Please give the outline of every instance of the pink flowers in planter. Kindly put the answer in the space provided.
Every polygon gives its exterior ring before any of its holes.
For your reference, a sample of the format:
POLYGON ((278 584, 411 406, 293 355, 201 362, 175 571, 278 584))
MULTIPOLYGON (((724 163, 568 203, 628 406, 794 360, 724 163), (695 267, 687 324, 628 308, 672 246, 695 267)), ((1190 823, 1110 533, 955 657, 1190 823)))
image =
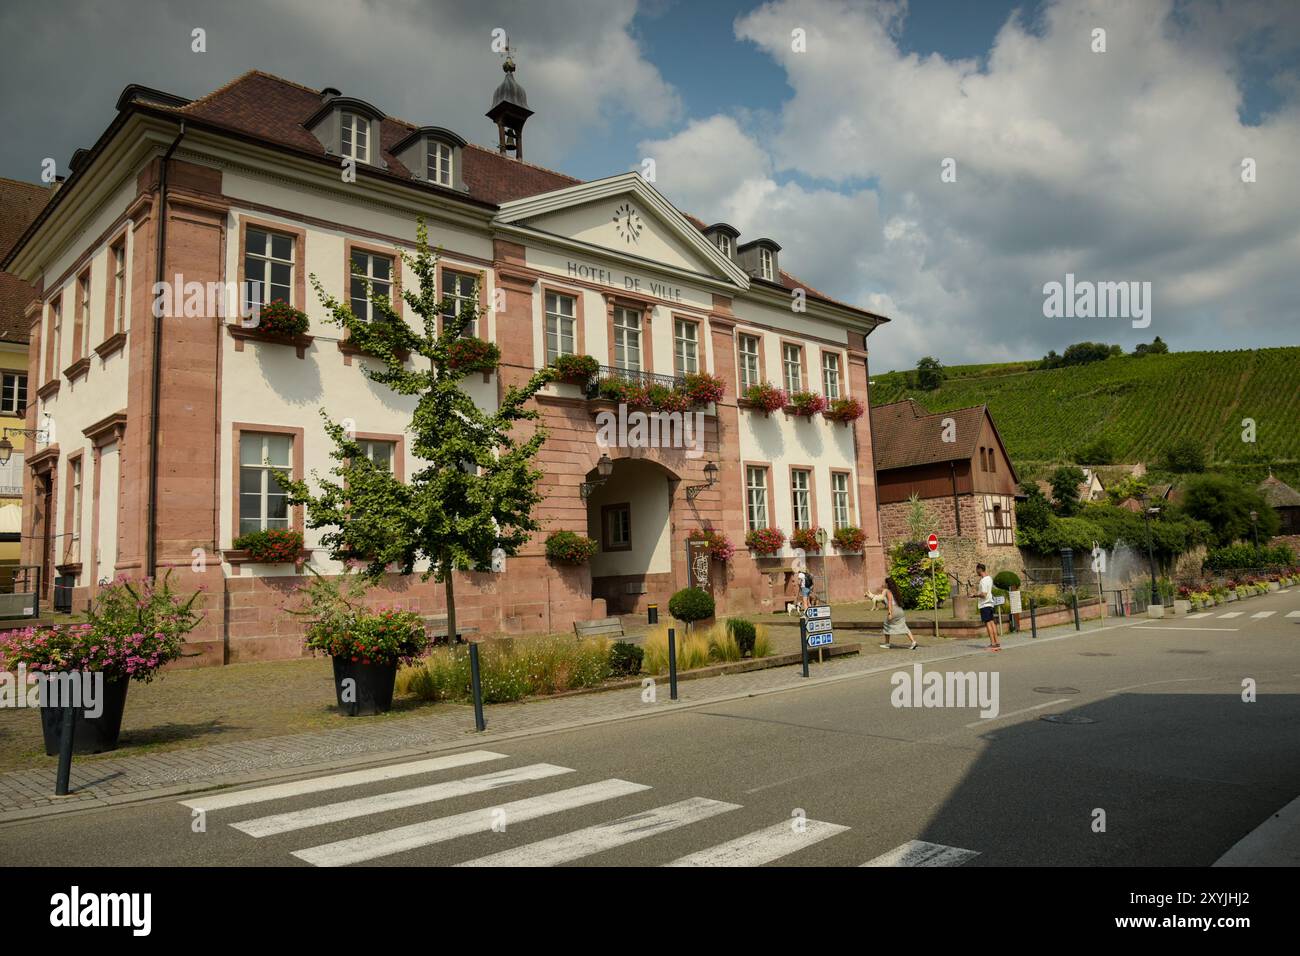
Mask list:
POLYGON ((830 421, 845 423, 850 423, 862 417, 865 413, 865 407, 862 402, 851 398, 840 398, 831 403, 823 412, 823 417, 830 421))
POLYGON ((807 552, 817 552, 821 549, 818 540, 818 527, 813 527, 795 529, 790 536, 790 543, 792 547, 802 549, 807 552))
POLYGON ((845 526, 836 530, 833 537, 834 544, 837 549, 844 552, 862 552, 865 542, 865 533, 859 528, 851 526, 845 526))
POLYGON ((764 383, 748 387, 743 396, 745 401, 768 413, 780 410, 787 405, 788 397, 785 391, 770 383, 764 383))
POLYGON ((752 553, 765 556, 777 553, 785 542, 785 533, 778 528, 766 528, 749 531, 745 539, 746 546, 752 553))
POLYGON ((707 543, 710 556, 715 559, 724 562, 729 561, 734 553, 735 547, 725 533, 712 529, 697 529, 689 533, 690 540, 703 541, 707 543))
POLYGON ((826 409, 828 403, 824 396, 814 392, 803 391, 790 393, 785 409, 793 414, 810 417, 826 409))

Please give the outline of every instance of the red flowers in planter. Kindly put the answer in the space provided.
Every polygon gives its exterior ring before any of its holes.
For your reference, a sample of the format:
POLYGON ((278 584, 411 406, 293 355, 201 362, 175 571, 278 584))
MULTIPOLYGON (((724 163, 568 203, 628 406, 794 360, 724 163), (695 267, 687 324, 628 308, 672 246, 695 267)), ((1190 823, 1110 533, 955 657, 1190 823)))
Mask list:
POLYGON ((809 417, 823 411, 827 408, 827 401, 822 395, 812 392, 802 391, 790 394, 788 401, 785 406, 786 410, 801 416, 809 417))
POLYGON ((303 535, 298 531, 283 529, 267 529, 247 533, 238 537, 233 543, 235 549, 248 551, 251 560, 260 563, 284 563, 293 562, 297 560, 303 548, 303 535))
POLYGON ((851 526, 845 526, 836 530, 833 537, 834 544, 838 550, 848 552, 862 552, 865 542, 865 533, 859 528, 851 526))
POLYGON ((785 540, 785 533, 775 527, 749 531, 745 539, 746 547, 752 552, 759 555, 772 555, 780 550, 785 540))
POLYGON ((307 315, 302 311, 294 308, 280 298, 261 306, 257 331, 292 338, 304 335, 310 326, 307 315))
POLYGON ((750 386, 745 392, 743 397, 748 402, 768 413, 782 409, 787 405, 788 399, 786 392, 770 383, 764 383, 750 386))
POLYGON ((721 400, 725 393, 725 386, 722 380, 705 372, 685 375, 684 391, 692 407, 701 407, 721 400))
POLYGON ((689 532, 689 539, 706 542, 708 546, 708 551, 711 557, 722 562, 727 562, 733 556, 735 549, 729 538, 723 532, 712 529, 697 529, 689 532))
POLYGON ((457 339, 448 346, 447 363, 450 368, 459 372, 489 372, 495 369, 499 363, 501 354, 497 345, 472 336, 466 336, 457 339))
POLYGON ((823 417, 831 421, 845 423, 852 422, 862 417, 865 412, 865 407, 862 402, 851 398, 842 398, 834 401, 823 412, 823 417))
POLYGON ((585 385, 599 372, 599 364, 594 357, 587 355, 566 355, 557 356, 552 365, 558 373, 561 380, 570 384, 585 385))
POLYGON ((552 560, 567 564, 576 565, 585 564, 594 556, 598 548, 598 544, 595 540, 568 530, 552 532, 545 541, 546 555, 552 560))
POLYGON ((817 552, 821 549, 818 540, 818 528, 813 527, 795 529, 790 536, 790 545, 795 548, 801 548, 807 552, 817 552))

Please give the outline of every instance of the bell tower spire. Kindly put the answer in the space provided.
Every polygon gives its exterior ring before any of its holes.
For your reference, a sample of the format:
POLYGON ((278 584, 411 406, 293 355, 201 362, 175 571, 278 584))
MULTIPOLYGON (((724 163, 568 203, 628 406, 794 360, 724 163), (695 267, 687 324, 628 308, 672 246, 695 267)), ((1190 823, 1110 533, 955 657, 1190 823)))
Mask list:
POLYGON ((512 155, 518 159, 523 159, 523 147, 522 132, 524 124, 533 113, 528 107, 526 93, 515 77, 514 51, 507 45, 503 68, 505 78, 494 92, 492 104, 486 116, 497 124, 499 139, 498 151, 504 155, 512 155))

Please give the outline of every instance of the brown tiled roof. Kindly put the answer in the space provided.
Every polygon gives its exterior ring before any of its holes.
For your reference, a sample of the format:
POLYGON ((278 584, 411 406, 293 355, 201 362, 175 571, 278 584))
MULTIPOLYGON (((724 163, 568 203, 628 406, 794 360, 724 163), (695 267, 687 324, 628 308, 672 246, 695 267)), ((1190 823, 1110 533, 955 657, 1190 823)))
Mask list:
POLYGON ((1268 505, 1273 508, 1292 507, 1300 507, 1300 493, 1274 476, 1270 475, 1258 485, 1257 489, 1265 499, 1268 505))
POLYGON ((871 428, 876 470, 880 471, 949 461, 970 459, 974 456, 979 435, 987 409, 982 405, 931 414, 910 398, 898 402, 871 407, 871 428), (956 441, 943 442, 944 418, 954 420, 956 441))
MULTIPOLYGON (((53 188, 0 177, 0 261, 3 259, 53 195, 53 188)), ((26 307, 37 294, 34 288, 8 273, 0 273, 0 341, 22 343, 28 342, 28 328, 23 314, 26 307)))

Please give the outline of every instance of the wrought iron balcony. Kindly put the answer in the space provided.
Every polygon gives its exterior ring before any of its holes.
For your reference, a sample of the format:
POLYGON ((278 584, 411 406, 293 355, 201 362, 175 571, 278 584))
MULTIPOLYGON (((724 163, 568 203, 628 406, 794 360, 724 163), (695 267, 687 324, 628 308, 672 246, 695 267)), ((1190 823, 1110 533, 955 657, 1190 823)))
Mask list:
POLYGON ((589 386, 589 390, 594 389, 601 380, 612 379, 633 382, 646 386, 659 385, 670 389, 684 386, 686 377, 656 374, 648 372, 617 367, 605 366, 600 366, 597 375, 589 386))

